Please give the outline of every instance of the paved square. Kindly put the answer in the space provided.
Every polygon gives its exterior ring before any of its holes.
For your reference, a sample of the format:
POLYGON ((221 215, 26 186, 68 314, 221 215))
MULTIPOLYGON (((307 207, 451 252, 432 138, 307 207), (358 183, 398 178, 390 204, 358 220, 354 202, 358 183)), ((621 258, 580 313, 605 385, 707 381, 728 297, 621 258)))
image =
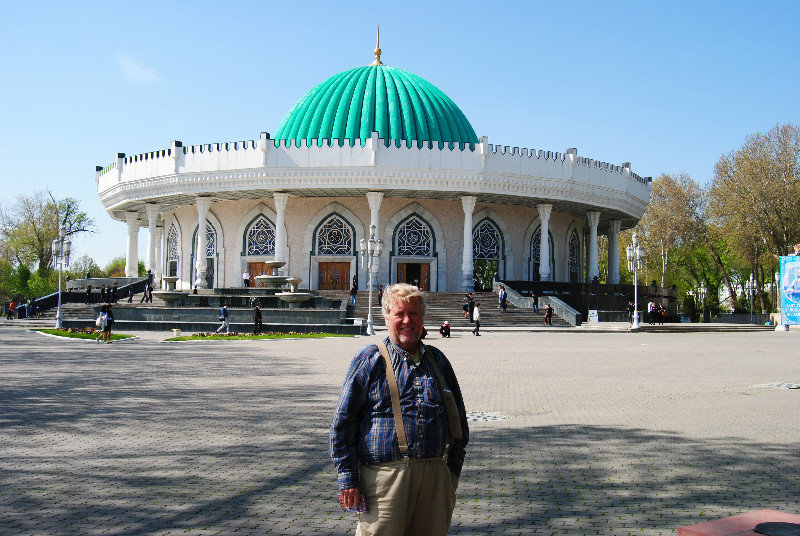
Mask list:
MULTIPOLYGON (((335 400, 350 358, 369 338, 317 340, 159 343, 168 334, 144 334, 139 341, 107 345, 50 338, 3 326, 0 337, 0 533, 12 535, 73 535, 352 534, 355 519, 337 509, 334 470, 327 456, 327 432, 335 400)), ((678 526, 764 508, 800 513, 800 390, 765 387, 771 382, 800 383, 800 332, 654 334, 550 333, 486 333, 481 339, 460 332, 451 340, 432 339, 453 361, 470 412, 503 415, 503 419, 474 421, 451 534, 674 534, 678 526)))

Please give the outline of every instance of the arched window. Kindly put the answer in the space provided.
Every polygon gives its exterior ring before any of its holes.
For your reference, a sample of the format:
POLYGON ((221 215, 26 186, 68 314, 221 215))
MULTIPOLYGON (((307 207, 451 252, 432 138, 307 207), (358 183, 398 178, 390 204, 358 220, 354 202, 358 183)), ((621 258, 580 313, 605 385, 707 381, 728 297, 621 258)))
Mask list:
POLYGON ((317 255, 353 255, 353 232, 351 228, 342 218, 337 215, 332 215, 319 226, 316 237, 317 247, 317 255))
POLYGON ((255 219, 246 232, 246 255, 274 255, 275 251, 275 229, 265 216, 261 215, 255 219))
POLYGON ((432 232, 427 224, 416 215, 412 215, 398 226, 396 234, 396 250, 398 255, 405 256, 432 256, 433 248, 432 232))
POLYGON ((177 230, 173 222, 170 227, 167 237, 167 276, 177 276, 177 272, 179 257, 179 252, 178 245, 179 243, 177 230))
POLYGON ((473 255, 474 259, 479 259, 500 260, 502 252, 502 244, 501 235, 496 225, 490 219, 484 219, 473 229, 473 255))
MULTIPOLYGON (((215 284, 216 262, 216 258, 217 254, 216 250, 217 236, 216 231, 212 223, 206 219, 206 281, 209 288, 213 288, 215 284)), ((194 243, 192 261, 192 279, 195 280, 195 255, 197 250, 199 225, 194 231, 192 244, 194 243)))
POLYGON ((577 230, 573 229, 569 239, 568 250, 569 248, 569 282, 580 282, 580 242, 577 230))
POLYGON ((476 291, 492 290, 494 280, 498 277, 499 265, 502 254, 502 239, 500 231, 494 222, 486 217, 476 225, 473 230, 473 286, 476 291))
MULTIPOLYGON (((531 278, 534 282, 540 280, 540 264, 541 242, 541 226, 539 226, 534 233, 531 242, 531 269, 532 271, 531 278)), ((555 265, 554 258, 554 243, 552 234, 548 230, 549 240, 550 266, 550 274, 551 280, 554 280, 554 269, 555 265)))
MULTIPOLYGON (((211 222, 206 219, 206 257, 211 258, 215 256, 216 252, 216 232, 211 222)), ((195 251, 197 244, 197 233, 198 229, 196 226, 194 233, 194 238, 193 242, 195 245, 195 251)))

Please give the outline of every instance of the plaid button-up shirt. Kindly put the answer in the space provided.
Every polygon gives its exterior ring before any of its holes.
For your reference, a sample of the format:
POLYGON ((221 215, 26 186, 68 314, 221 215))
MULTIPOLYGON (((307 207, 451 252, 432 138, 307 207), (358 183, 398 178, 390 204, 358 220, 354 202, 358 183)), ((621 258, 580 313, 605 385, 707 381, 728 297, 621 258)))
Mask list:
MULTIPOLYGON (((332 422, 329 441, 329 451, 338 473, 339 490, 359 486, 358 462, 369 464, 385 463, 401 458, 384 363, 376 345, 370 345, 361 349, 352 362, 346 376, 332 422)), ((453 474, 460 475, 469 433, 462 395, 451 364, 438 349, 420 344, 420 361, 416 365, 409 359, 409 354, 396 345, 387 336, 385 340, 398 384, 401 408, 411 458, 443 457, 447 438, 447 420, 443 396, 434 372, 427 361, 434 358, 447 385, 456 399, 461 420, 462 438, 452 442, 447 464, 453 474)))

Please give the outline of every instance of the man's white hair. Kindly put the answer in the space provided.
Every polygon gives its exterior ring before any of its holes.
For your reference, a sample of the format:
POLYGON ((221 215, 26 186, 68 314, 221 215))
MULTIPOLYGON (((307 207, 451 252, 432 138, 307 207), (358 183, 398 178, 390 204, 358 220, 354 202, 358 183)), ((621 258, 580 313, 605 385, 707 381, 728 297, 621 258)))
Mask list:
POLYGON ((414 299, 418 300, 423 317, 426 311, 425 293, 417 287, 413 285, 405 283, 397 283, 386 288, 383 295, 382 309, 384 316, 389 314, 392 306, 398 303, 407 303, 414 299))

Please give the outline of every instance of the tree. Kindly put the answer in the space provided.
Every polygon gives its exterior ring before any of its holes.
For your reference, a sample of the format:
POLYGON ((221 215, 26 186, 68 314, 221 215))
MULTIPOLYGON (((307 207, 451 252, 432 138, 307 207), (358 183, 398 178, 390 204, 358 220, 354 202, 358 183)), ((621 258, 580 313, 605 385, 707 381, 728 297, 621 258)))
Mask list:
POLYGON ((0 208, 0 251, 5 250, 12 261, 30 266, 36 266, 38 272, 42 275, 52 266, 52 241, 59 236, 59 228, 64 225, 67 237, 80 233, 94 231, 94 221, 84 212, 80 210, 78 200, 71 198, 56 200, 49 190, 29 195, 20 195, 12 206, 0 208))
MULTIPOLYGON (((778 124, 769 131, 748 136, 742 148, 722 156, 715 166, 715 173, 709 193, 710 214, 720 226, 738 238, 738 242, 757 240, 765 250, 776 257, 790 254, 794 245, 800 243, 800 142, 800 128, 792 124, 782 125, 778 124)), ((745 248, 753 245, 744 243, 745 248)))
POLYGON ((696 237, 700 226, 702 209, 702 189, 688 174, 682 173, 676 176, 662 173, 653 183, 650 201, 644 214, 637 226, 639 237, 645 248, 656 254, 660 262, 661 287, 667 287, 668 271, 671 265, 671 254, 675 248, 682 244, 692 242, 696 237))
POLYGON ((96 277, 101 275, 101 270, 95 261, 87 255, 82 255, 72 261, 69 274, 73 279, 80 278, 84 278, 88 274, 96 277))

